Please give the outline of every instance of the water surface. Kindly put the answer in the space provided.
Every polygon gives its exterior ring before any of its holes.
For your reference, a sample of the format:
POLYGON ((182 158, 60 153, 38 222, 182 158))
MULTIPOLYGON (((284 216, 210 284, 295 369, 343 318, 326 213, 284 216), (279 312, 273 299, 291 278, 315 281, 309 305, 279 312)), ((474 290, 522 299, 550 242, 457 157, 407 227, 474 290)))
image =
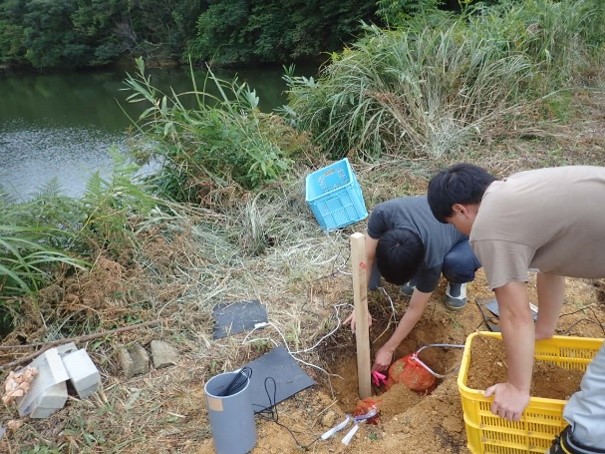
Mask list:
MULTIPOLYGON (((84 191, 88 178, 95 172, 108 177, 112 166, 109 150, 111 146, 126 152, 127 131, 132 125, 129 116, 135 119, 144 107, 125 102, 129 92, 124 91, 126 74, 123 70, 63 74, 0 75, 0 97, 2 104, 0 111, 0 184, 7 195, 14 201, 26 200, 49 187, 53 179, 64 194, 78 198, 84 191)), ((285 85, 281 78, 284 71, 278 67, 234 72, 221 71, 216 74, 222 79, 230 80, 237 75, 239 81, 248 83, 260 97, 260 110, 269 111, 285 103, 285 85)), ((187 68, 148 71, 153 85, 167 93, 172 89, 178 94, 192 90, 191 76, 187 68)), ((195 78, 200 90, 207 75, 203 70, 195 70, 195 78)), ((315 68, 302 68, 302 75, 314 74, 315 68)), ((209 92, 214 86, 210 83, 206 86, 209 92)))

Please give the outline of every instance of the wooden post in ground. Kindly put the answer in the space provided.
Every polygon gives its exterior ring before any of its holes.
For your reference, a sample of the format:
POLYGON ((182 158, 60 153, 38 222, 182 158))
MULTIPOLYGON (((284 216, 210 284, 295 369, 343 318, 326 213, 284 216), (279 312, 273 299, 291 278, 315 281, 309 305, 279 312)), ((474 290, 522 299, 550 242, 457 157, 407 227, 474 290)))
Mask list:
POLYGON ((363 233, 356 232, 350 236, 352 272, 354 291, 354 312, 356 328, 355 331, 356 336, 357 358, 359 389, 359 395, 361 399, 371 396, 371 373, 368 312, 367 291, 367 284, 365 242, 365 237, 363 233))

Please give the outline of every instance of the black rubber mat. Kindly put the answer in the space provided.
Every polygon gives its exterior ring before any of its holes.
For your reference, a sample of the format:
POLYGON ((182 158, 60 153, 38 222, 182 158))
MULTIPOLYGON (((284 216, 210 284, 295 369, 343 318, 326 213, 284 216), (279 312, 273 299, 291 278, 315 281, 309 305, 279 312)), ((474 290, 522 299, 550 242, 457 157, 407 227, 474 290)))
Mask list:
POLYGON ((218 339, 237 333, 254 329, 260 323, 264 323, 268 322, 266 308, 257 300, 244 301, 218 304, 213 308, 213 315, 215 323, 213 338, 218 339))
MULTIPOLYGON (((490 299, 485 305, 486 308, 495 315, 499 317, 499 309, 498 304, 496 299, 490 299)), ((537 310, 534 305, 530 303, 530 310, 533 318, 535 322, 537 318, 537 310)))
POLYGON ((305 373, 299 366, 297 362, 284 347, 276 347, 265 355, 245 365, 253 371, 250 380, 250 392, 255 414, 272 406, 315 384, 314 380, 305 373))

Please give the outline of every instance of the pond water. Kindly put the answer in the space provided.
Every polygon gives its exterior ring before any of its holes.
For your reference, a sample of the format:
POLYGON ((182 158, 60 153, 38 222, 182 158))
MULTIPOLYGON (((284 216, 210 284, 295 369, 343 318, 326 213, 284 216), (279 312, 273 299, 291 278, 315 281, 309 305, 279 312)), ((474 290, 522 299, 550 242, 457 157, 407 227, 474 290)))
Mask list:
MULTIPOLYGON (((0 97, 2 104, 0 111, 0 185, 10 200, 17 202, 27 200, 56 184, 64 194, 78 198, 84 191, 88 179, 95 171, 106 177, 111 173, 112 162, 109 151, 110 146, 125 151, 126 130, 132 125, 128 117, 136 118, 141 108, 126 102, 127 92, 123 91, 126 72, 111 71, 40 75, 36 74, 22 75, 0 74, 0 97)), ((247 82, 259 95, 261 111, 269 111, 285 103, 283 73, 280 67, 238 71, 222 71, 215 73, 220 79, 230 80, 237 75, 239 82, 247 82)), ((167 92, 172 88, 178 94, 192 89, 189 68, 149 70, 153 85, 167 92)), ((207 74, 201 70, 194 70, 196 82, 201 86, 207 74)), ((316 68, 297 68, 297 75, 314 75, 316 68)))

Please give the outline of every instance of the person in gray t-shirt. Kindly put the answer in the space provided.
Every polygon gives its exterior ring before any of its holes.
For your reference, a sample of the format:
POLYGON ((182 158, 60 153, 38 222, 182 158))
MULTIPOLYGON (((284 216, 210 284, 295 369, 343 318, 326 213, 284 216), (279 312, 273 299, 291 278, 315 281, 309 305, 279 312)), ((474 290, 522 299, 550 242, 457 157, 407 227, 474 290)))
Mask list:
MULTIPOLYGON (((429 300, 431 294, 437 286, 442 272, 448 281, 446 296, 446 306, 453 310, 459 310, 466 305, 466 293, 465 284, 473 280, 476 271, 480 266, 468 243, 468 237, 460 233, 452 226, 443 224, 437 221, 430 210, 426 196, 410 196, 390 200, 379 204, 373 209, 368 220, 366 240, 366 264, 368 268, 368 289, 373 290, 380 286, 381 277, 393 284, 402 285, 402 291, 411 296, 410 305, 392 336, 377 352, 372 370, 385 371, 391 364, 394 351, 417 323, 421 316, 429 300)), ((344 323, 351 323, 354 330, 354 321, 351 315, 344 323)))

